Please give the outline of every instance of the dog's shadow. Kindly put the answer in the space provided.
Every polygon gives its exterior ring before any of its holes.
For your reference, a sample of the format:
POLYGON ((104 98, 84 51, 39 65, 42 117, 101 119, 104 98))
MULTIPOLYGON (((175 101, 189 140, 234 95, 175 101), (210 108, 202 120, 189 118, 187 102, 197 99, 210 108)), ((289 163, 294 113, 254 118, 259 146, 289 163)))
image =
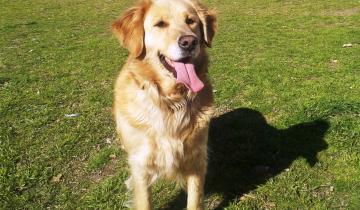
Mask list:
MULTIPOLYGON (((244 108, 240 108, 224 114, 212 120, 210 128, 209 139, 209 158, 208 173, 206 178, 205 191, 206 196, 215 193, 220 194, 224 199, 216 205, 215 209, 222 209, 227 206, 235 199, 256 188, 271 178, 281 173, 289 167, 293 161, 301 157, 305 158, 309 165, 312 167, 318 162, 317 153, 323 150, 327 149, 327 144, 324 140, 324 136, 329 127, 329 123, 324 120, 318 120, 303 123, 292 126, 286 129, 277 129, 268 124, 263 116, 260 112, 250 109, 244 108)), ((183 209, 186 205, 186 197, 185 193, 181 193, 163 209, 183 209)))

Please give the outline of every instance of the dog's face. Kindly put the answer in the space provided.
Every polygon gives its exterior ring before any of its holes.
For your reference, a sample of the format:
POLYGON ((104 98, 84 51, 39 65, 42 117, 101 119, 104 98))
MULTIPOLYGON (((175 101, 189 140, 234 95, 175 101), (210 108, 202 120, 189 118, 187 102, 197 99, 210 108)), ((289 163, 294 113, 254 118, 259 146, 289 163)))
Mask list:
POLYGON ((209 11, 196 0, 142 0, 136 6, 128 10, 117 20, 113 23, 112 28, 114 33, 118 38, 121 44, 130 51, 130 53, 139 58, 144 52, 147 56, 152 56, 159 53, 175 61, 183 59, 187 57, 194 57, 198 56, 201 47, 205 45, 210 46, 214 34, 216 29, 216 18, 213 12, 209 11))
POLYGON ((195 58, 199 55, 200 51, 201 41, 203 40, 201 32, 201 22, 195 9, 188 2, 179 0, 167 1, 169 0, 159 0, 154 2, 147 12, 144 22, 145 39, 144 41, 148 56, 159 56, 161 60, 166 59, 165 64, 170 63, 173 61, 179 61, 184 59, 195 58))
POLYGON ((128 10, 117 20, 113 23, 112 28, 114 33, 118 38, 123 46, 128 49, 131 55, 139 59, 145 59, 156 68, 172 72, 179 77, 179 81, 185 84, 191 91, 196 92, 202 88, 201 81, 198 80, 193 66, 196 60, 202 54, 204 46, 210 46, 213 37, 216 29, 216 17, 214 13, 208 10, 196 0, 143 0, 136 6, 128 10), (190 79, 183 79, 189 74, 190 79))

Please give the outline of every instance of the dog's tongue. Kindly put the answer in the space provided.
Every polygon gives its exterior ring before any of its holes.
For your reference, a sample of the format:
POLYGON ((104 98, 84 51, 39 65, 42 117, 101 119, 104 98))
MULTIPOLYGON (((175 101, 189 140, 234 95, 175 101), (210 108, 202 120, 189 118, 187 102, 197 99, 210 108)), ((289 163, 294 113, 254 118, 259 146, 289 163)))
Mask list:
POLYGON ((194 64, 177 62, 173 61, 174 67, 177 75, 177 79, 176 81, 184 84, 189 90, 193 92, 197 92, 201 90, 204 86, 203 82, 198 78, 195 71, 194 64))

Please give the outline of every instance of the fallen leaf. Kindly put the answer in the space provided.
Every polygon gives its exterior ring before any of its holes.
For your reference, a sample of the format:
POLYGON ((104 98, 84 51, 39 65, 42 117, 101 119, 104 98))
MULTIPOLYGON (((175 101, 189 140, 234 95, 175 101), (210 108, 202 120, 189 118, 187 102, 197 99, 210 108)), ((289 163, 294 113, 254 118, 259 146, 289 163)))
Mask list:
POLYGON ((252 195, 248 194, 245 194, 239 198, 241 199, 239 200, 243 201, 251 199, 256 199, 256 197, 252 195))
POLYGON ((106 138, 105 141, 107 144, 111 144, 111 139, 110 138, 106 138))
POLYGON ((57 175, 52 177, 51 181, 55 183, 59 182, 61 179, 63 175, 61 173, 57 175))

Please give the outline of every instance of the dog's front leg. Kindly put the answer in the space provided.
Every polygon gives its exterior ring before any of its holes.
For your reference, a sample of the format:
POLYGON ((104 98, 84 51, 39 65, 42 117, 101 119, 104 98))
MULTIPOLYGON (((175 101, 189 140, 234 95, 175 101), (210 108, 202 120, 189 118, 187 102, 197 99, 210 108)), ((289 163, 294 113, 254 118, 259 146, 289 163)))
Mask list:
POLYGON ((186 177, 187 185, 187 191, 188 195, 187 200, 187 209, 190 210, 200 210, 204 209, 203 204, 203 191, 205 176, 205 170, 202 170, 194 174, 189 175, 186 177))
POLYGON ((136 170, 137 171, 132 171, 132 178, 131 178, 133 190, 133 208, 136 210, 151 210, 150 193, 149 181, 147 175, 136 170))

